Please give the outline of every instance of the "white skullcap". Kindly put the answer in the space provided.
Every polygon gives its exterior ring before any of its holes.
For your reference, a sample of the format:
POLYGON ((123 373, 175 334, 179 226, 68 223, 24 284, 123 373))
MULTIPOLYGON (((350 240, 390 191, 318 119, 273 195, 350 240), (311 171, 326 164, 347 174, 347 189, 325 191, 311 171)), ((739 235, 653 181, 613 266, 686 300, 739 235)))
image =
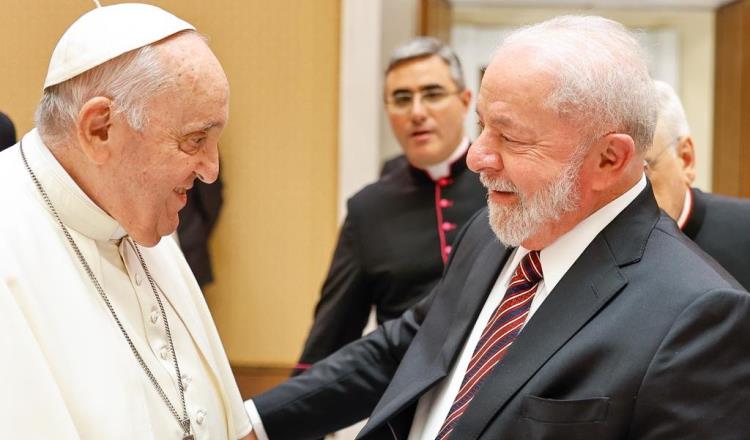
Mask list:
POLYGON ((122 54, 156 42, 181 31, 195 29, 192 25, 155 6, 135 3, 125 3, 96 8, 83 15, 70 26, 61 38, 53 52, 45 81, 44 88, 63 82, 110 60, 122 54))

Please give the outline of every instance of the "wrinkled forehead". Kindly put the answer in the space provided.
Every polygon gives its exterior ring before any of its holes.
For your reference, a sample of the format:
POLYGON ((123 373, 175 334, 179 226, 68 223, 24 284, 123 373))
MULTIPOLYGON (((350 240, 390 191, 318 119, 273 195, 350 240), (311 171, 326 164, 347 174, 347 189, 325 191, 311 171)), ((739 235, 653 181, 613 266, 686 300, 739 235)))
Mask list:
POLYGON ((162 42, 158 46, 161 59, 175 84, 180 87, 195 88, 201 87, 221 89, 226 89, 228 94, 228 83, 225 73, 218 60, 211 50, 203 37, 196 33, 189 32, 177 35, 162 42))

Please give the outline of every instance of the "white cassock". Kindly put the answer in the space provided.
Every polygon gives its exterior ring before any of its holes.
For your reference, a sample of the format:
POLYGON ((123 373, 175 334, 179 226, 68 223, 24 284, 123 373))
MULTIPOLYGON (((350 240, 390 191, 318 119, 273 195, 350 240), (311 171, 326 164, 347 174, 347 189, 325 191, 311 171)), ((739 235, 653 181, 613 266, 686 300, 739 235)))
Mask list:
MULTIPOLYGON (((51 215, 23 165, 18 145, 0 153, 0 356, 0 439, 112 439, 159 440, 182 439, 182 430, 136 360, 125 339, 95 287, 85 273, 58 224, 51 215)), ((104 289, 131 339, 180 415, 182 411, 173 360, 168 348, 163 320, 149 282, 124 230, 83 193, 43 144, 36 130, 29 132, 22 141, 29 163, 104 289)), ((146 265, 163 294, 163 302, 183 378, 187 411, 196 439, 234 439, 248 434, 251 427, 218 334, 198 285, 175 242, 167 236, 155 248, 140 247, 146 265)))

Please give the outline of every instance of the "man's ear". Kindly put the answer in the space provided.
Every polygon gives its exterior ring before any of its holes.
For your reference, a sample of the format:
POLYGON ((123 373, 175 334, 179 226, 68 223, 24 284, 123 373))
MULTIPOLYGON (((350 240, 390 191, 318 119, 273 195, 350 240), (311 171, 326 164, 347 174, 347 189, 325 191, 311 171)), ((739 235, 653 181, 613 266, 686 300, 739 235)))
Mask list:
POLYGON ((695 155, 693 142, 691 136, 686 136, 679 141, 676 148, 676 154, 688 185, 692 185, 693 182, 696 176, 695 167, 695 155))
MULTIPOLYGON (((633 158, 636 153, 633 139, 628 134, 616 133, 612 133, 607 135, 598 143, 594 147, 594 152, 597 156, 593 159, 597 161, 595 172, 595 177, 593 180, 593 189, 598 190, 605 190, 609 188, 622 177, 622 175, 629 171, 632 167, 633 158)), ((639 162, 638 166, 642 166, 639 162)))
POLYGON ((464 108, 464 114, 466 114, 469 110, 470 102, 471 104, 472 93, 470 89, 467 88, 457 94, 464 108))
POLYGON ((109 157, 111 153, 110 136, 111 138, 111 127, 113 122, 112 101, 105 97, 95 97, 84 103, 79 112, 76 123, 79 144, 84 154, 95 164, 100 165, 104 163, 109 157))

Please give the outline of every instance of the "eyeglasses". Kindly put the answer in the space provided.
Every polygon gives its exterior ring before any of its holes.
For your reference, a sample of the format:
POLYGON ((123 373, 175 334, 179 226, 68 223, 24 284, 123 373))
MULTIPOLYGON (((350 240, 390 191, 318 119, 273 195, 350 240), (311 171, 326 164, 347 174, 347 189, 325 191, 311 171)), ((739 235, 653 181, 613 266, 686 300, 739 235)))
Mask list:
POLYGON ((667 151, 673 148, 682 138, 678 136, 672 140, 669 144, 662 148, 654 157, 650 158, 644 158, 644 171, 648 171, 654 169, 657 165, 661 157, 667 151))
POLYGON ((421 105, 431 110, 436 110, 446 103, 447 99, 454 95, 458 95, 462 91, 456 91, 450 92, 440 88, 436 88, 414 93, 410 92, 397 92, 386 99, 386 106, 388 110, 393 113, 404 114, 412 110, 415 98, 418 99, 421 105))

